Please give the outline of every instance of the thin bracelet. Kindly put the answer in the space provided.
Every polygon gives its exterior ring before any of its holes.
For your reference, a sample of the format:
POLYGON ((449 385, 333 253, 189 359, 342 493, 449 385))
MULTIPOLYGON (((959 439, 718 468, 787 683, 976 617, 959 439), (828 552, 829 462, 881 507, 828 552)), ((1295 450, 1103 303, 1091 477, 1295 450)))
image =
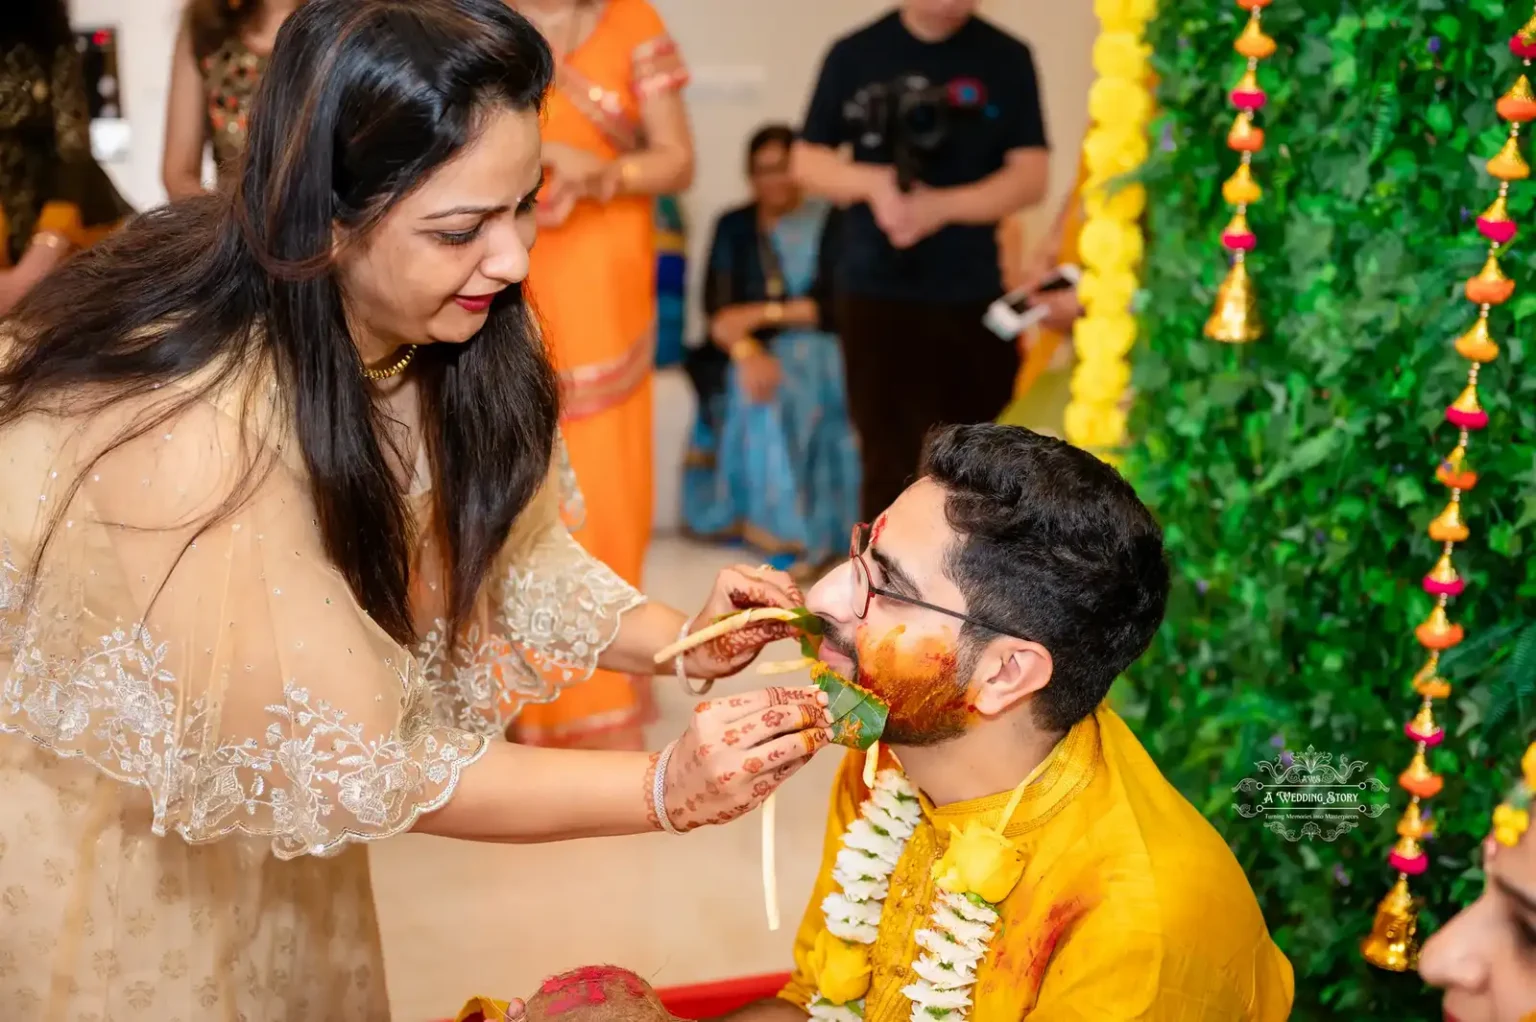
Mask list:
POLYGON ((60 233, 49 230, 42 230, 34 234, 31 238, 29 244, 38 245, 57 251, 68 250, 71 246, 71 242, 60 233))
MULTIPOLYGON (((691 695, 698 696, 705 696, 713 689, 714 679, 707 679, 702 682, 702 687, 695 688, 692 681, 687 675, 684 662, 684 654, 679 654, 674 661, 675 672, 684 689, 691 695)), ((690 634, 695 618, 691 618, 685 622, 680 631, 678 637, 679 643, 690 634)))
POLYGON ((652 794, 654 812, 663 831, 673 835, 681 835, 681 831, 673 825, 669 818, 665 801, 666 778, 669 762, 677 744, 675 740, 666 746, 660 754, 657 762, 652 794))

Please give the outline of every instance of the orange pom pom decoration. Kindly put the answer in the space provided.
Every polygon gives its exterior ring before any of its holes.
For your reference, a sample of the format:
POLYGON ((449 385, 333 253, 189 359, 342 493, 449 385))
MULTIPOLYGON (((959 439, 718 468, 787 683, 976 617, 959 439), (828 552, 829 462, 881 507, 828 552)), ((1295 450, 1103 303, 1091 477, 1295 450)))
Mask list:
POLYGON ((1239 113, 1227 137, 1228 147, 1236 151, 1253 153, 1262 151, 1266 135, 1263 130, 1254 125, 1251 111, 1245 110, 1239 113))
POLYGON ((1499 305, 1509 300, 1515 289, 1515 284, 1502 271, 1496 256, 1490 255, 1482 270, 1466 282, 1465 293, 1469 300, 1479 305, 1499 305))
POLYGON ((1519 123, 1527 123, 1536 119, 1536 95, 1533 95, 1531 85, 1526 75, 1522 74, 1511 89, 1496 102, 1497 114, 1505 121, 1519 123))
POLYGON ((1459 644, 1464 638, 1464 630, 1462 626, 1450 622, 1443 607, 1437 605, 1426 619, 1415 630, 1416 637, 1422 646, 1433 651, 1442 652, 1459 644))

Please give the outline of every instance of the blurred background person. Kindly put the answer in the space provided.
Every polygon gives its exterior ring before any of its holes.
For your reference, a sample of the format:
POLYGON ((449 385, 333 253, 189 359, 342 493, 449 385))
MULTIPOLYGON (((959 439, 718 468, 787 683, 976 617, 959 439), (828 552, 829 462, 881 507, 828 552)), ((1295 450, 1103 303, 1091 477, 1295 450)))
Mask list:
MULTIPOLYGON (((681 90, 688 80, 687 69, 661 18, 645 0, 509 0, 538 27, 556 54, 557 70, 545 117, 543 155, 548 180, 539 202, 539 241, 533 252, 529 287, 562 381, 563 432, 585 504, 585 520, 575 534, 585 547, 632 585, 639 584, 653 517, 652 382, 657 310, 655 197, 686 190, 693 176, 693 146, 681 90)), ((649 680, 602 672, 565 692, 557 702, 524 710, 517 724, 516 738, 524 743, 638 749, 649 705, 649 680)))
POLYGON ((770 563, 805 578, 840 554, 858 514, 859 466, 857 449, 848 419, 841 349, 831 326, 831 268, 836 256, 840 214, 821 201, 805 201, 788 170, 794 134, 787 125, 769 125, 756 132, 748 144, 748 173, 754 201, 723 214, 717 222, 706 269, 703 303, 711 341, 690 360, 700 401, 684 481, 683 516, 689 532, 706 539, 741 539, 770 557, 770 563))
POLYGON ((1015 345, 1001 341, 982 323, 989 304, 1003 294, 996 228, 1007 216, 1041 201, 1046 189, 1048 153, 1038 82, 1029 46, 974 14, 978 0, 903 0, 898 9, 833 44, 822 65, 794 157, 795 175, 810 192, 851 206, 836 282, 851 413, 861 444, 863 464, 862 508, 869 519, 895 501, 916 472, 924 437, 935 424, 993 421, 1009 402, 1020 361, 1015 345), (948 125, 938 139, 917 139, 911 118, 891 115, 905 104, 922 112, 918 121, 948 125), (851 146, 851 162, 839 150, 851 146))
POLYGON ((6 315, 32 287, 76 249, 89 245, 131 211, 90 155, 89 112, 80 63, 63 0, 10 0, 0 16, 0 238, 0 315, 6 315))
POLYGON ((173 58, 162 163, 162 180, 168 196, 173 200, 202 193, 205 148, 211 144, 218 183, 226 184, 246 143, 249 107, 280 26, 303 0, 189 0, 173 58))

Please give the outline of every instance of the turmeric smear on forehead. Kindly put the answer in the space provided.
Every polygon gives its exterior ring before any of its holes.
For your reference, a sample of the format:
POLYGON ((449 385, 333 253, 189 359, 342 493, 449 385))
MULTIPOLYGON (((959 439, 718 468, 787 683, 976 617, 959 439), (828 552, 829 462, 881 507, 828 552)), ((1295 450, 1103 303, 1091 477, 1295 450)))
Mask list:
POLYGON ((937 725, 962 723, 970 710, 967 680, 958 678, 957 640, 952 634, 907 636, 905 626, 897 626, 876 637, 866 625, 856 635, 858 654, 858 683, 884 700, 890 707, 890 722, 904 729, 928 730, 937 725))

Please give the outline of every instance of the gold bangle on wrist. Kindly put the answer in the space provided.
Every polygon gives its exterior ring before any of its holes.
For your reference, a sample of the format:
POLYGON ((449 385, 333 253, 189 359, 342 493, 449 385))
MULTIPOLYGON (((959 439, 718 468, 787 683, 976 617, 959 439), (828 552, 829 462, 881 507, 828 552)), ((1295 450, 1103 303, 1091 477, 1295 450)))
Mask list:
POLYGON ((742 338, 732 343, 729 350, 729 356, 733 362, 740 362, 762 353, 762 346, 753 338, 742 338))
POLYGON ((30 240, 31 245, 39 245, 57 251, 64 251, 71 247, 70 241, 62 235, 56 232, 48 230, 43 230, 34 234, 30 240))
POLYGON ((626 158, 620 160, 618 166, 619 182, 622 189, 632 190, 640 169, 630 160, 626 158))

